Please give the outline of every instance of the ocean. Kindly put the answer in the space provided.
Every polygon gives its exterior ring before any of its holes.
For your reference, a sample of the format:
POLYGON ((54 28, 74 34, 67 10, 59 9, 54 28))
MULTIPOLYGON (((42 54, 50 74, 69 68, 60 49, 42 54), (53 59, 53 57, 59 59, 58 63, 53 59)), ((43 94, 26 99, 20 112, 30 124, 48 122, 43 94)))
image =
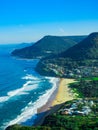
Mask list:
POLYGON ((20 46, 15 44, 10 44, 12 45, 0 45, 0 130, 4 130, 7 126, 15 124, 15 123, 25 125, 31 126, 35 123, 34 122, 38 117, 37 115, 36 117, 37 111, 37 109, 44 105, 48 100, 52 94, 56 89, 58 80, 57 78, 48 77, 44 77, 38 74, 34 69, 36 66, 39 60, 37 59, 29 60, 16 58, 11 56, 10 54, 12 50, 13 50, 16 48, 20 48, 20 46))

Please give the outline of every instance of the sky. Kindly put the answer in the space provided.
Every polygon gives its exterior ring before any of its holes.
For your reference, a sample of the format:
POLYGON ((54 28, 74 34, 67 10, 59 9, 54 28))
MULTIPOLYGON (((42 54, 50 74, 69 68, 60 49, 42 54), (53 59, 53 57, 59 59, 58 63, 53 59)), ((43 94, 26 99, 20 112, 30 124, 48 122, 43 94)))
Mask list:
POLYGON ((31 42, 35 42, 43 37, 43 36, 48 35, 57 35, 61 36, 76 35, 87 35, 93 32, 98 32, 98 0, 0 0, 0 43, 12 43, 31 42))

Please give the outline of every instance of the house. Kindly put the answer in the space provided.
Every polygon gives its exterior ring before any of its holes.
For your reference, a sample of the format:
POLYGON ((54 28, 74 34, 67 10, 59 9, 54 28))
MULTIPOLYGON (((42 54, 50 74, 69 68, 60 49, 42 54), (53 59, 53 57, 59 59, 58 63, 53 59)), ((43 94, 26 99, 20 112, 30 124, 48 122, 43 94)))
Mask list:
POLYGON ((94 106, 94 102, 91 100, 89 103, 89 104, 91 107, 94 106))
POLYGON ((94 101, 90 100, 78 99, 80 100, 75 100, 72 104, 71 103, 69 107, 62 109, 61 114, 66 115, 80 115, 85 116, 83 115, 88 115, 92 112, 92 108, 90 108, 94 105, 95 105, 94 101))
POLYGON ((70 109, 77 109, 77 105, 78 104, 74 103, 72 104, 70 109))
POLYGON ((72 111, 69 107, 69 109, 65 108, 61 113, 63 115, 72 115, 73 113, 73 109, 72 111))
POLYGON ((84 106, 82 109, 82 113, 83 111, 85 115, 88 115, 91 111, 90 107, 88 106, 84 106))

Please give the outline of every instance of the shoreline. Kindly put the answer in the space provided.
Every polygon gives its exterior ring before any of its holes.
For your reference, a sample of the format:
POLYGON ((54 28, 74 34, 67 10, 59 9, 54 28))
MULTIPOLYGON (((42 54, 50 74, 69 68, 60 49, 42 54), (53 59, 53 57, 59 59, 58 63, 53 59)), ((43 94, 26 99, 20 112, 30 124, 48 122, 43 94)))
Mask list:
POLYGON ((37 122, 36 120, 34 126, 37 126, 42 125, 43 122, 46 116, 49 116, 47 115, 51 114, 60 108, 64 102, 65 103, 67 101, 74 99, 74 94, 70 91, 70 87, 69 89, 68 86, 71 82, 72 83, 76 81, 73 79, 69 79, 61 78, 59 82, 56 83, 57 87, 55 91, 54 91, 46 104, 37 110, 37 113, 38 117, 37 122))
POLYGON ((49 114, 50 108, 51 110, 53 100, 56 98, 56 94, 57 94, 60 82, 61 79, 59 77, 58 80, 56 83, 56 88, 48 100, 46 104, 41 107, 37 109, 37 115, 38 117, 34 124, 34 126, 38 126, 42 124, 46 116, 50 115, 49 114))
POLYGON ((68 79, 62 78, 60 81, 60 82, 57 94, 56 93, 56 98, 53 100, 52 105, 53 106, 65 103, 67 101, 74 99, 74 93, 73 93, 69 90, 72 90, 68 87, 70 83, 72 83, 76 81, 73 79, 68 79))

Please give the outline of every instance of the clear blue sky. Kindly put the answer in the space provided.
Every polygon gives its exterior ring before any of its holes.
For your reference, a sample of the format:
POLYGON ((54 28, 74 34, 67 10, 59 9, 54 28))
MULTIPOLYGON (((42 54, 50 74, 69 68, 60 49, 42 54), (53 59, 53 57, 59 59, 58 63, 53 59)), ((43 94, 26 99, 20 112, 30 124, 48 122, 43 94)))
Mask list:
POLYGON ((45 35, 75 35, 88 34, 92 32, 98 31, 98 0, 0 0, 0 43, 12 43, 27 42, 36 41, 45 35))

